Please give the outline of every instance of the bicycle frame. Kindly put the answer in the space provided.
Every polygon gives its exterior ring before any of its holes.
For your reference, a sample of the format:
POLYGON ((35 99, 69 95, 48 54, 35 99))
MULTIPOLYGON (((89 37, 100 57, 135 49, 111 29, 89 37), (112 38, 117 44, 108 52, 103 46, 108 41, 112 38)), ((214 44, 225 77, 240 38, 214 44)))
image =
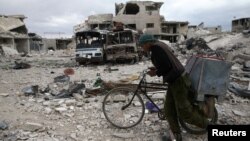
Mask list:
POLYGON ((122 109, 123 110, 125 110, 132 102, 135 96, 138 92, 140 90, 147 99, 157 108, 159 114, 160 113, 162 114, 163 112, 154 102, 147 94, 147 89, 149 88, 154 89, 167 90, 167 84, 153 83, 148 83, 146 80, 147 71, 145 69, 142 74, 142 78, 139 83, 134 93, 132 98, 129 103, 123 106, 122 109))

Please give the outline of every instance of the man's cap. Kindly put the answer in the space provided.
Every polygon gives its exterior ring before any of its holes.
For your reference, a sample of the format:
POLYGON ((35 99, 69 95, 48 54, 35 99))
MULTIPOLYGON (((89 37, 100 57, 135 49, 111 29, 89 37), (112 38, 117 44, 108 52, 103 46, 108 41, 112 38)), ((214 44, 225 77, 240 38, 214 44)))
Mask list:
POLYGON ((153 35, 148 34, 144 34, 140 36, 139 41, 139 45, 141 46, 145 44, 146 43, 151 42, 155 42, 156 40, 153 35))

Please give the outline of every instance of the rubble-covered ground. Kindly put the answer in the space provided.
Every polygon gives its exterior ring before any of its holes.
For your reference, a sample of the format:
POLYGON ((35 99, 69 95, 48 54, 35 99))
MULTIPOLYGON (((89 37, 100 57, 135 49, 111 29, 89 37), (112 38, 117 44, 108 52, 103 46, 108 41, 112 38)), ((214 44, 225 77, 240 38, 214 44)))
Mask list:
MULTIPOLYGON (((115 82, 119 83, 124 82, 136 84, 139 82, 138 77, 143 69, 153 66, 148 59, 134 64, 115 64, 77 66, 72 56, 66 55, 59 51, 54 52, 56 53, 41 55, 34 55, 16 58, 16 60, 28 63, 32 67, 25 69, 12 69, 15 65, 13 57, 1 57, 0 66, 0 140, 8 140, 14 141, 18 140, 37 141, 62 141, 60 140, 74 141, 160 141, 162 136, 169 128, 166 121, 159 120, 157 113, 146 113, 141 123, 134 127, 129 129, 119 129, 112 126, 105 118, 102 111, 102 102, 106 92, 105 90, 94 94, 79 93, 67 98, 55 98, 51 95, 56 92, 49 91, 32 95, 24 94, 23 88, 38 84, 39 90, 44 90, 49 84, 52 89, 56 89, 61 86, 55 83, 53 78, 63 75, 66 68, 73 68, 74 74, 70 76, 70 82, 80 82, 85 84, 87 89, 93 90, 98 88, 93 86, 96 81, 99 74, 102 80, 115 82)), ((250 103, 249 98, 239 96, 228 90, 227 94, 222 101, 216 104, 219 116, 218 124, 228 125, 237 124, 250 124, 250 103)), ((230 79, 233 82, 245 87, 249 90, 249 71, 243 71, 242 68, 248 69, 250 65, 247 58, 250 48, 249 44, 250 38, 241 36, 245 40, 237 39, 237 43, 223 44, 216 48, 222 48, 225 54, 229 52, 237 52, 245 57, 232 60, 233 64, 230 79)), ((196 52, 193 50, 186 50, 184 42, 173 47, 176 54, 183 64, 185 64, 187 57, 196 52)), ((200 141, 207 140, 207 135, 192 135, 183 131, 183 141, 200 141)), ((238 37, 242 35, 224 35, 218 35, 217 39, 214 37, 213 41, 222 40, 226 42, 223 38, 227 36, 240 38, 238 37)), ((161 78, 155 77, 153 78, 148 78, 149 81, 160 82, 161 78)), ((212 44, 211 39, 208 45, 212 44)), ((164 93, 160 97, 164 98, 164 93)), ((234 41, 231 38, 230 42, 234 41)))

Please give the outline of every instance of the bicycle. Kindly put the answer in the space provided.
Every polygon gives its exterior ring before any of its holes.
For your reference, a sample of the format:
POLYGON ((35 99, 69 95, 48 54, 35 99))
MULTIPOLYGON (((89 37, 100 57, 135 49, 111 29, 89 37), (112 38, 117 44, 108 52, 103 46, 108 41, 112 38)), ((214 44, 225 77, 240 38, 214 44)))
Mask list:
MULTIPOLYGON (((144 102, 142 98, 139 94, 143 94, 144 97, 150 101, 157 110, 158 112, 158 116, 161 120, 165 120, 166 118, 163 109, 159 108, 147 93, 147 89, 156 89, 167 90, 167 84, 153 83, 148 83, 146 80, 147 70, 143 70, 142 74, 141 75, 141 79, 136 89, 134 91, 132 88, 128 87, 118 87, 111 90, 110 90, 104 98, 102 108, 105 118, 114 126, 118 128, 125 129, 130 128, 135 126, 141 122, 144 116, 145 112, 145 107, 144 102)), ((189 124, 184 121, 179 117, 179 121, 182 127, 188 132, 194 134, 204 134, 206 131, 206 129, 199 128, 195 126, 189 124)), ((216 108, 214 110, 214 114, 213 118, 210 119, 210 123, 211 122, 215 123, 216 122, 218 118, 218 114, 216 108)))

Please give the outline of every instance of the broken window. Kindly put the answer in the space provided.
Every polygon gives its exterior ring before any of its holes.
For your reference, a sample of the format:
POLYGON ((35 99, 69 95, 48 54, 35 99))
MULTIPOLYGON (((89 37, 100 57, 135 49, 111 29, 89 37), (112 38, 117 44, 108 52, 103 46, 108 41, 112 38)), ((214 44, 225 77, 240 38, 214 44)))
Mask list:
POLYGON ((238 21, 233 21, 233 26, 234 26, 238 25, 238 21))
POLYGON ((120 34, 120 42, 121 44, 126 43, 132 43, 133 41, 133 37, 132 32, 124 32, 120 34))
POLYGON ((85 48, 98 48, 102 45, 104 41, 104 37, 98 32, 91 32, 85 31, 87 32, 80 32, 76 33, 76 46, 77 44, 76 48, 78 49, 85 48))
POLYGON ((133 33, 129 31, 130 32, 122 32, 110 33, 108 36, 108 45, 123 44, 129 43, 133 43, 134 42, 133 33))
POLYGON ((120 44, 119 43, 119 34, 117 33, 110 33, 108 36, 108 45, 120 44))
POLYGON ((94 29, 98 27, 98 24, 92 24, 90 25, 91 29, 94 29))
POLYGON ((146 11, 155 11, 159 9, 155 6, 146 6, 146 11))
POLYGON ((173 27, 173 33, 177 33, 177 27, 173 27))
POLYGON ((137 4, 129 3, 127 4, 126 5, 125 9, 124 14, 131 15, 136 15, 139 11, 139 6, 137 4))
POLYGON ((147 23, 146 26, 146 28, 154 28, 154 23, 147 23))
POLYGON ((126 24, 127 28, 131 29, 136 30, 136 24, 127 24, 127 26, 126 24))
POLYGON ((102 30, 108 29, 110 26, 110 24, 99 24, 99 29, 102 30))

